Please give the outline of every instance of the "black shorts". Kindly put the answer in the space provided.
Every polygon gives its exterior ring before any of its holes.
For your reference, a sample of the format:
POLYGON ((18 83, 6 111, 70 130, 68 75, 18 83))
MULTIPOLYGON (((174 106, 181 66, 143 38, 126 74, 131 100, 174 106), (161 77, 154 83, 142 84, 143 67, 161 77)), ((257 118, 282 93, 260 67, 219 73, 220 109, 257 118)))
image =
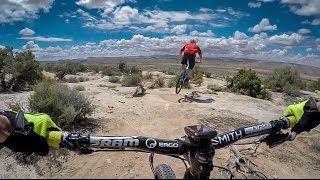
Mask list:
POLYGON ((187 64, 187 61, 189 61, 189 68, 187 68, 192 70, 195 64, 195 59, 196 55, 190 54, 184 54, 182 59, 181 64, 187 64))

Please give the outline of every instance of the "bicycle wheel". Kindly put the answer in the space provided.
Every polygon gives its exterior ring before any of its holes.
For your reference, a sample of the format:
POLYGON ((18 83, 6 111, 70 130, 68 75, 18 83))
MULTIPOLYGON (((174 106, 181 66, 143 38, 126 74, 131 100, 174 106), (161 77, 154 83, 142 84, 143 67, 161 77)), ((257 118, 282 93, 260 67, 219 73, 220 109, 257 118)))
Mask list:
POLYGON ((184 73, 182 73, 179 78, 176 84, 176 94, 180 94, 179 93, 181 90, 183 85, 184 73))
POLYGON ((155 170, 156 179, 176 179, 176 178, 175 174, 170 166, 166 164, 159 164, 155 169, 155 170))

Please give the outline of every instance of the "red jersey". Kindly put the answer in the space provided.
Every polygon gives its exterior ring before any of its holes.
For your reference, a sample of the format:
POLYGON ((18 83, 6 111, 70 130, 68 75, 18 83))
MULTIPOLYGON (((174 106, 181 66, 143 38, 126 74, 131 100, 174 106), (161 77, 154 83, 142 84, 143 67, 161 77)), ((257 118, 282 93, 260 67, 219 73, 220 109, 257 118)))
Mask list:
POLYGON ((197 44, 193 43, 188 43, 182 47, 180 51, 181 52, 185 53, 190 54, 196 55, 197 52, 200 56, 202 53, 200 48, 197 44))

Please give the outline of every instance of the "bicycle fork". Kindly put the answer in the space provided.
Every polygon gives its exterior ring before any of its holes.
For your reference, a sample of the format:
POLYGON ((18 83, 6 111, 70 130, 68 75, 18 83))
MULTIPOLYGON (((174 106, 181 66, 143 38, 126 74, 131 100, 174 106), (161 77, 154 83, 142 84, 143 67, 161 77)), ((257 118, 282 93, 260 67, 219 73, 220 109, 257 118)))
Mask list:
POLYGON ((209 179, 211 171, 213 170, 213 158, 215 154, 215 151, 213 147, 211 146, 207 146, 209 147, 205 147, 199 150, 193 151, 189 151, 187 156, 189 156, 185 158, 189 161, 191 167, 185 172, 184 179, 209 179))

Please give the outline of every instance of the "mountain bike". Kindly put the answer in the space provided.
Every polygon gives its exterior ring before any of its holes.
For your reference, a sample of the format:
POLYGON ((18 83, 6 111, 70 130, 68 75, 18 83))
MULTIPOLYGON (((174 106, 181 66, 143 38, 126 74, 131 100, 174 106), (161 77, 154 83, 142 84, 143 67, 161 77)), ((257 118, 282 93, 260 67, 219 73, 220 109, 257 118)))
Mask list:
MULTIPOLYGON (((246 138, 260 136, 260 137, 252 142, 259 144, 265 141, 271 148, 286 141, 285 139, 286 135, 280 130, 289 128, 289 120, 273 120, 269 122, 251 125, 225 132, 218 135, 216 130, 205 125, 197 125, 187 126, 184 128, 186 135, 174 140, 158 139, 158 138, 139 136, 100 136, 82 135, 77 132, 63 132, 62 142, 70 143, 83 154, 89 154, 98 151, 110 150, 113 151, 134 151, 150 153, 149 161, 151 170, 153 173, 155 179, 172 179, 176 178, 175 174, 170 166, 166 164, 161 164, 154 168, 153 162, 154 154, 162 154, 181 159, 183 162, 186 168, 184 175, 184 179, 209 179, 210 174, 214 167, 223 169, 230 174, 229 178, 232 179, 232 172, 228 169, 224 167, 214 165, 213 160, 216 150, 227 146, 233 144, 237 141, 246 138), (185 161, 187 161, 190 167, 188 167, 185 161)), ((67 146, 61 145, 61 147, 69 147, 67 146)))
MULTIPOLYGON (((179 93, 181 90, 183 85, 187 84, 186 78, 187 80, 187 74, 189 66, 189 61, 187 61, 187 63, 183 71, 180 75, 179 78, 176 83, 176 94, 180 94, 179 93)), ((196 61, 195 63, 200 63, 196 61)))

